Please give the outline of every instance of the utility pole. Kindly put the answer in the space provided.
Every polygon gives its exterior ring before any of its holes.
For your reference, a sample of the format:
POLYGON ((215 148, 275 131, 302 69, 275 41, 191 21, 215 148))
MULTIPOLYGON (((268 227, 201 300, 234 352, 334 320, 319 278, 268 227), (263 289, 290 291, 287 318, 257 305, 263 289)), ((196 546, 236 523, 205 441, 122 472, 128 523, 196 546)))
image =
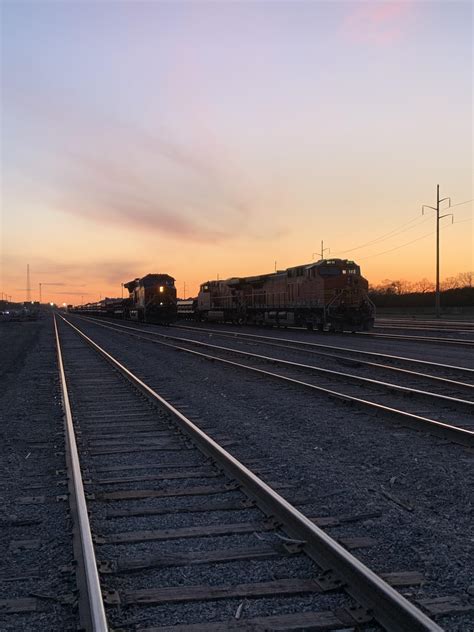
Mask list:
POLYGON ((28 263, 27 265, 27 276, 26 295, 26 299, 28 303, 31 302, 31 295, 30 276, 30 267, 28 263))
POLYGON ((186 299, 186 283, 184 280, 183 285, 183 299, 186 299))
POLYGON ((321 250, 318 254, 318 252, 316 252, 312 254, 312 258, 314 258, 315 254, 319 255, 320 259, 320 260, 324 260, 324 252, 326 251, 330 252, 330 248, 324 248, 324 242, 325 241, 321 240, 321 250))
POLYGON ((275 259, 274 264, 274 271, 277 272, 277 262, 275 259))
POLYGON ((435 308, 436 318, 440 318, 440 252, 439 229, 439 225, 440 219, 448 216, 452 216, 452 223, 454 223, 454 217, 453 213, 447 213, 440 216, 440 203, 447 200, 449 204, 447 208, 451 208, 451 198, 447 197, 440 199, 439 194, 439 183, 437 186, 437 200, 436 207, 425 205, 422 206, 422 216, 425 212, 425 208, 430 209, 436 212, 436 280, 435 303, 435 308))
POLYGON ((37 285, 39 285, 39 302, 41 306, 42 300, 42 286, 46 285, 47 286, 57 286, 64 285, 61 283, 54 283, 56 282, 48 283, 43 283, 41 282, 37 285))

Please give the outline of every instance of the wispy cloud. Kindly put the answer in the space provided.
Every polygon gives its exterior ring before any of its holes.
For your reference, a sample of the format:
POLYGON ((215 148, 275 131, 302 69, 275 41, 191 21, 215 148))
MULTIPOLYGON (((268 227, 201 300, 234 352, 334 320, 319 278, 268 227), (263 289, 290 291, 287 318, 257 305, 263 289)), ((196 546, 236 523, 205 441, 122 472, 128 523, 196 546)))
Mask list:
POLYGON ((359 2, 344 18, 341 31, 343 36, 356 43, 366 43, 377 45, 386 45, 397 41, 404 33, 414 8, 414 2, 410 0, 396 0, 392 1, 378 0, 367 2, 359 2))
MULTIPOLYGON (((60 293, 55 289, 59 287, 69 290, 63 293, 70 294, 69 289, 84 288, 85 290, 99 283, 114 285, 119 287, 121 283, 135 276, 140 276, 150 271, 148 261, 127 258, 123 256, 116 259, 106 258, 101 261, 99 257, 95 258, 77 260, 76 258, 66 259, 62 257, 54 258, 41 257, 32 255, 29 259, 31 274, 31 290, 36 291, 40 282, 48 292, 60 293), (60 278, 62 282, 55 282, 60 278)), ((16 291, 27 291, 20 287, 25 275, 24 258, 14 254, 3 254, 2 261, 4 268, 9 271, 9 282, 19 285, 16 291)), ((77 294, 86 294, 86 291, 81 291, 77 294)), ((162 262, 165 267, 167 262, 162 262)))
MULTIPOLYGON (((98 111, 76 110, 65 102, 50 103, 47 97, 42 98, 41 93, 27 96, 15 85, 9 97, 24 119, 35 121, 34 128, 47 136, 47 141, 36 137, 22 158, 26 165, 33 165, 38 187, 48 194, 48 204, 60 211, 99 223, 125 227, 137 231, 149 231, 189 241, 219 243, 232 238, 237 225, 248 224, 252 208, 252 188, 232 162, 231 153, 212 139, 207 143, 190 140, 187 145, 175 140, 163 130, 148 131, 135 123, 106 119, 98 111), (34 152, 36 147, 41 147, 41 156, 34 152)), ((27 188, 34 189, 36 184, 30 181, 27 188)))

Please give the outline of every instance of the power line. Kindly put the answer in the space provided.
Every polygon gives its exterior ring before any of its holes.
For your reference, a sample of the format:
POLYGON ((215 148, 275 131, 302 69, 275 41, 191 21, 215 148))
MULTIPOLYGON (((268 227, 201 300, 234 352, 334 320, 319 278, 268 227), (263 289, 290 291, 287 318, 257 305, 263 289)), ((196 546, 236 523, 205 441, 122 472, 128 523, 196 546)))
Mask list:
MULTIPOLYGON (((337 251, 335 254, 345 254, 386 240, 392 238, 419 226, 429 220, 429 218, 425 218, 420 220, 418 215, 388 232, 381 235, 380 236, 353 248, 341 251, 337 251), (413 224, 413 227, 408 225, 413 224), (414 225, 413 222, 417 222, 414 225)), ((474 201, 474 199, 470 199, 450 206, 460 206, 474 201)))
POLYGON ((410 230, 419 226, 427 221, 427 218, 421 220, 421 222, 419 218, 415 218, 401 225, 397 228, 374 239, 370 241, 353 248, 343 251, 339 251, 339 254, 347 253, 356 250, 388 240, 410 230), (408 224, 413 224, 412 226, 408 226, 408 224))
POLYGON ((435 231, 431 231, 431 232, 405 243, 390 249, 374 254, 363 257, 359 257, 358 260, 365 260, 371 258, 376 257, 398 250, 423 239, 434 234, 435 231))
MULTIPOLYGON (((367 259, 380 256, 400 249, 433 235, 437 231, 431 231, 431 232, 405 243, 390 249, 374 254, 363 257, 358 258, 358 261, 366 260, 367 259)), ((454 225, 466 222, 472 221, 472 218, 462 220, 456 221, 455 220, 454 225)), ((439 230, 443 230, 453 225, 451 224, 448 225, 443 227, 439 230)))
POLYGON ((466 200, 466 201, 451 205, 451 208, 457 206, 463 205, 471 202, 474 201, 474 197, 473 199, 466 200))

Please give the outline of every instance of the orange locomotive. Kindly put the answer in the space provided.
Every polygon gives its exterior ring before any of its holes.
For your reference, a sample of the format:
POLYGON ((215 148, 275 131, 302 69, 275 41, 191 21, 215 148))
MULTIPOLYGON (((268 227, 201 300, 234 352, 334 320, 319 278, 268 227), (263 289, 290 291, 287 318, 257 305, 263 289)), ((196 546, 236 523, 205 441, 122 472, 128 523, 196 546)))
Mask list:
POLYGON ((259 325, 300 326, 336 331, 370 329, 374 324, 375 308, 368 296, 368 281, 360 275, 360 267, 353 261, 341 259, 328 259, 264 275, 207 282, 201 285, 198 297, 196 314, 199 320, 255 324, 259 325))

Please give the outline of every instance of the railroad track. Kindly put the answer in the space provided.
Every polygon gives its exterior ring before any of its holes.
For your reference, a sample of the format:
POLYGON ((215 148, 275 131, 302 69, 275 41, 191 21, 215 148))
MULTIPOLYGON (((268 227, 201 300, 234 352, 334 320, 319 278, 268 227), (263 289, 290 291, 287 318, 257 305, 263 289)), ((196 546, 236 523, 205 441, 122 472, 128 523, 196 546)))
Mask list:
POLYGON ((375 329, 394 329, 408 331, 432 331, 448 333, 461 334, 467 333, 471 334, 474 333, 474 328, 457 329, 448 327, 438 327, 430 325, 416 324, 412 325, 396 324, 392 324, 376 323, 374 326, 375 329))
MULTIPOLYGON (((347 551, 362 544, 338 535, 338 542, 322 529, 367 517, 307 516, 278 494, 278 486, 290 495, 295 493, 287 483, 267 483, 228 453, 220 442, 216 441, 73 324, 64 319, 55 325, 66 424, 71 483, 70 494, 79 534, 78 572, 81 580, 80 599, 81 621, 88 622, 86 629, 103 630, 120 627, 161 632, 205 632, 235 630, 326 630, 367 626, 401 631, 442 630, 436 623, 420 610, 440 615, 455 611, 460 605, 450 598, 419 599, 418 608, 395 590, 424 580, 415 572, 398 572, 379 577, 347 551)), ((304 498, 294 502, 304 506, 304 498)))
MULTIPOLYGON (((95 319, 88 319, 100 326, 120 332, 148 342, 154 342, 210 360, 265 376, 320 393, 390 416, 405 425, 434 434, 469 447, 474 445, 474 433, 472 429, 472 412, 474 405, 472 400, 456 398, 424 390, 416 389, 350 374, 346 372, 330 370, 255 353, 249 351, 216 345, 197 340, 141 329, 134 326, 108 323, 95 319), (335 378, 345 382, 349 380, 363 386, 391 391, 395 393, 421 397, 425 400, 433 400, 438 407, 440 402, 451 407, 460 407, 466 411, 463 421, 465 427, 461 427, 460 423, 455 424, 430 418, 395 407, 391 402, 389 406, 381 402, 380 395, 377 401, 369 400, 362 396, 346 392, 336 391, 327 381, 335 378), (214 354, 216 353, 243 356, 257 362, 257 366, 239 363, 214 354), (295 370, 306 373, 317 373, 318 383, 309 383, 293 377, 295 370), (274 364, 284 367, 286 374, 271 372, 260 368, 261 362, 274 364), (193 350, 183 344, 211 350, 213 354, 193 350), (321 387, 321 376, 326 382, 321 387)), ((463 387, 472 394, 472 385, 458 382, 458 386, 463 387)), ((453 414, 452 410, 446 415, 449 419, 453 414)), ((415 372, 410 373, 414 376, 415 372)))
MULTIPOLYGON (((436 379, 436 375, 425 373, 430 370, 452 377, 455 386, 459 379, 470 380, 474 379, 474 368, 424 360, 403 356, 360 349, 356 349, 306 340, 285 338, 278 336, 271 336, 217 328, 209 328, 183 325, 179 323, 176 328, 191 331, 197 333, 203 332, 214 336, 234 338, 245 340, 253 340, 273 346, 281 346, 282 348, 295 349, 323 357, 332 358, 350 362, 354 360, 361 364, 396 371, 403 371, 408 368, 408 373, 412 372, 413 368, 423 368, 423 375, 432 379, 436 379)), ((443 377, 441 379, 450 382, 449 378, 443 377)), ((421 374, 421 370, 414 373, 421 374)), ((472 382, 467 385, 472 386, 472 382)))
POLYGON ((402 319, 390 318, 377 318, 375 324, 376 327, 384 327, 410 329, 418 329, 459 333, 474 333, 474 323, 467 321, 455 321, 433 320, 429 320, 414 318, 411 319, 407 318, 402 319))
POLYGON ((474 345, 474 341, 460 338, 448 338, 436 336, 422 336, 385 333, 363 332, 351 332, 351 336, 375 338, 381 338, 407 341, 412 342, 421 342, 456 346, 473 347, 474 345))
MULTIPOLYGON (((428 336, 388 333, 382 333, 362 331, 352 331, 348 329, 338 335, 344 335, 344 337, 362 337, 378 339, 386 339, 401 340, 411 342, 421 342, 442 345, 449 345, 457 347, 470 347, 474 346, 474 340, 459 338, 455 338, 435 336, 428 336)), ((379 326, 375 325, 375 328, 388 329, 404 329, 409 330, 414 328, 379 326)), ((308 331, 304 328, 299 326, 291 326, 287 329, 302 331, 308 331)), ((453 329, 452 333, 472 333, 472 331, 462 332, 455 332, 453 329)), ((334 334, 320 332, 325 336, 334 334)), ((422 331, 428 331, 424 327, 422 331)), ((314 335, 313 330, 310 334, 314 335)))
MULTIPOLYGON (((17 355, 24 360, 12 366, 7 346, 0 352, 2 369, 7 368, 9 375, 4 371, 0 407, 0 626, 1 632, 28 632, 73 630, 75 623, 74 598, 75 580, 69 569, 72 561, 72 543, 67 502, 63 499, 67 489, 64 454, 62 412, 57 400, 54 342, 50 323, 34 323, 30 333, 37 336, 36 342, 30 338, 31 352, 17 355)), ((5 331, 2 342, 9 336, 19 346, 25 343, 27 332, 13 331, 5 331)))

